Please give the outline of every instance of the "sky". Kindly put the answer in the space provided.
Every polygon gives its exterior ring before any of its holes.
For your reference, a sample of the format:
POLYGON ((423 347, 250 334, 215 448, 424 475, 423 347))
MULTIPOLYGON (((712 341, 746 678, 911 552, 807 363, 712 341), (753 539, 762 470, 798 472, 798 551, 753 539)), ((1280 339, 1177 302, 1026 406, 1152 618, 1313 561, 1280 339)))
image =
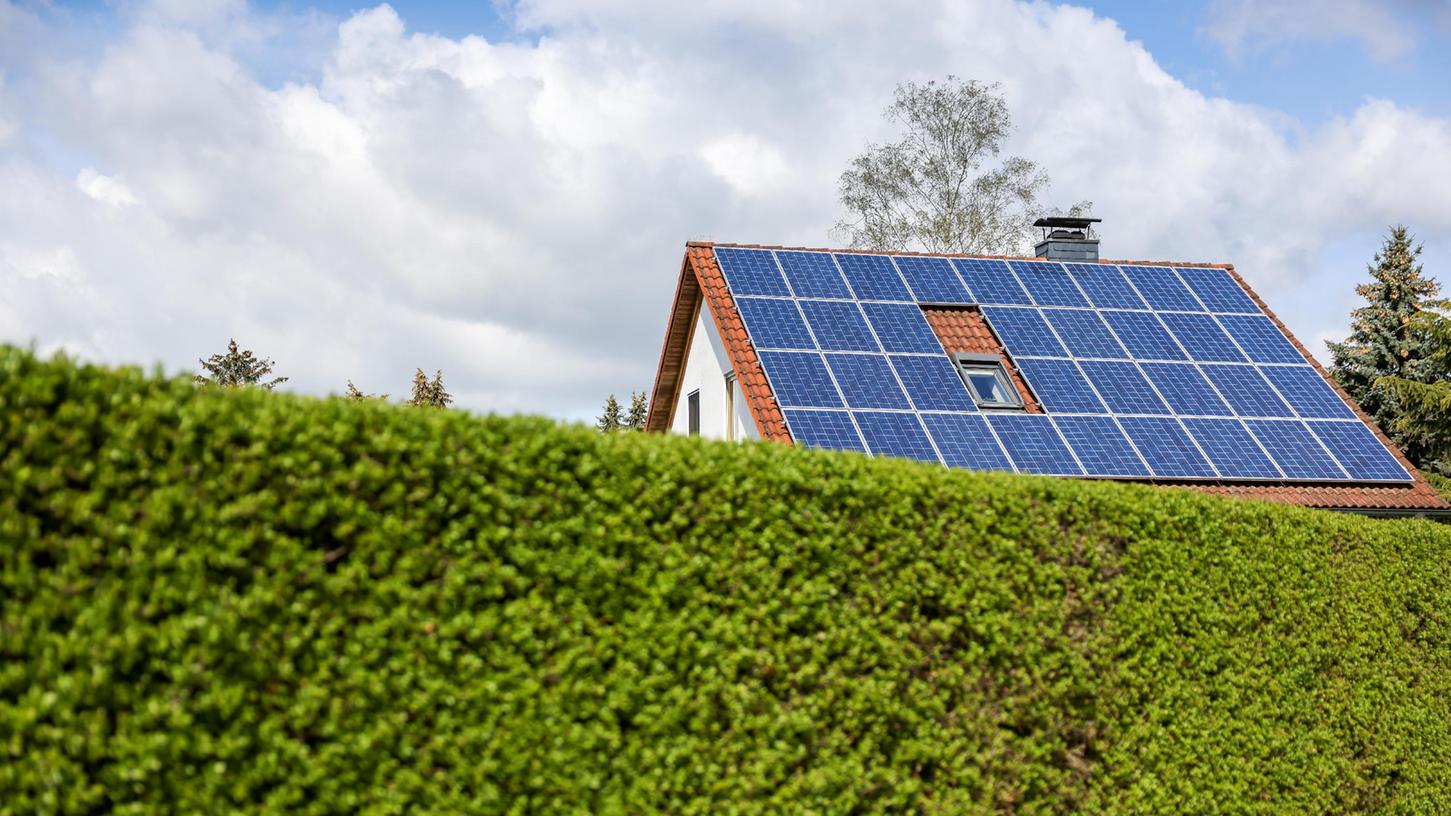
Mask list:
POLYGON ((0 0, 0 340, 101 362, 196 372, 197 359, 225 349, 228 338, 275 360, 292 391, 340 394, 350 379, 366 392, 405 393, 415 369, 439 370, 463 409, 589 420, 606 395, 650 388, 687 239, 807 246, 839 246, 837 179, 853 155, 894 135, 881 115, 897 83, 955 76, 999 83, 1017 125, 1007 152, 1036 160, 1053 180, 1045 204, 1094 200, 1107 258, 1232 262, 1308 346, 1343 337, 1365 267, 1391 224, 1405 224, 1425 245, 1426 272, 1451 281, 1451 9, 1448 0, 1230 0, 1075 3, 939 0, 885 4, 858 0, 541 0, 365 5, 347 0, 95 0, 0 0))

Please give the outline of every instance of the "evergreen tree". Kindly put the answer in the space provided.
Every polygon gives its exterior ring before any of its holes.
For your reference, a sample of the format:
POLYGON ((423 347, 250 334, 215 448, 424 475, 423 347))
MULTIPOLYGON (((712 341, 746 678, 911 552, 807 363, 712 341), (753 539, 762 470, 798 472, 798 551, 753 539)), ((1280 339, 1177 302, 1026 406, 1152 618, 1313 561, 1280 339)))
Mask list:
POLYGON ((623 427, 622 410, 620 404, 614 394, 610 394, 605 402, 602 415, 597 418, 597 429, 603 432, 611 432, 619 430, 623 427))
POLYGON ((1401 410, 1394 430, 1403 437, 1415 440, 1418 450, 1417 466, 1443 474, 1451 474, 1451 380, 1446 373, 1451 370, 1451 300, 1443 300, 1430 304, 1413 320, 1414 328, 1422 333, 1432 346, 1427 359, 1441 374, 1433 383, 1392 376, 1385 377, 1377 381, 1377 385, 1388 390, 1396 398, 1401 410))
POLYGON ((454 400, 444 387, 441 370, 437 371, 431 382, 421 368, 416 370, 412 386, 411 395, 406 404, 417 407, 445 407, 454 400))
POLYGON ((1398 390, 1391 385, 1392 380, 1428 384, 1444 377, 1447 362, 1435 356, 1435 340, 1423 321, 1417 319, 1439 293, 1439 283, 1425 276, 1418 260, 1422 250, 1403 226, 1395 226, 1368 268, 1372 280, 1357 287, 1357 291, 1368 303, 1351 312, 1351 335, 1342 343, 1327 342, 1333 358, 1330 374, 1415 462, 1424 451, 1425 440, 1398 424, 1403 412, 1398 390))
POLYGON ((274 361, 256 356, 251 350, 239 350, 236 340, 230 338, 227 354, 215 354, 206 360, 198 359, 206 375, 198 374, 193 380, 198 384, 209 384, 227 388, 259 385, 265 389, 270 390, 287 381, 288 377, 279 377, 263 381, 273 370, 274 361))
POLYGON ((629 430, 644 431, 648 415, 648 402, 647 395, 643 392, 632 392, 629 410, 623 421, 623 426, 629 430))

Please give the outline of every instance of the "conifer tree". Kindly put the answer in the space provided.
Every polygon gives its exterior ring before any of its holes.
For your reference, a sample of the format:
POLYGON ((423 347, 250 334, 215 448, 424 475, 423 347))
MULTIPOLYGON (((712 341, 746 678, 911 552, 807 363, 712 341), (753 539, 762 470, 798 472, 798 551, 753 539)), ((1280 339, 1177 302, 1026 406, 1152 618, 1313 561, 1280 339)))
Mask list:
POLYGON ((597 419, 596 428, 602 432, 611 432, 620 430, 623 426, 622 410, 620 404, 614 394, 610 394, 604 404, 603 413, 597 419))
POLYGON ((454 400, 444 387, 441 370, 437 371, 431 382, 421 368, 416 370, 412 386, 411 395, 406 404, 417 407, 446 407, 454 400))
POLYGON ((1418 456, 1414 461, 1419 467, 1443 474, 1451 474, 1451 376, 1447 376, 1451 368, 1451 300, 1442 300, 1428 305, 1414 320, 1415 328, 1423 332, 1433 345, 1428 359, 1440 369, 1440 377, 1431 383, 1392 376, 1382 378, 1377 384, 1391 392, 1399 403, 1401 411, 1394 430, 1399 434, 1416 442, 1418 456))
POLYGON ((643 392, 632 392, 630 406, 623 422, 623 426, 629 430, 644 431, 648 414, 648 402, 647 395, 643 392))
POLYGON ((264 379, 273 372, 274 361, 256 356, 251 350, 239 350, 236 340, 230 338, 226 355, 216 353, 207 359, 198 359, 206 374, 197 374, 193 381, 198 384, 207 384, 228 388, 258 385, 265 389, 270 390, 287 381, 288 377, 277 377, 270 380, 264 379))
POLYGON ((1356 288, 1368 304, 1351 311, 1351 335, 1342 343, 1327 342, 1333 358, 1330 374, 1415 462, 1424 451, 1424 440, 1397 423, 1402 415, 1401 399, 1391 380, 1425 384, 1443 378, 1447 363, 1434 354, 1436 340, 1419 318, 1439 292, 1439 283, 1425 276, 1418 260, 1422 250, 1403 226, 1395 226, 1368 268, 1372 280, 1356 288))

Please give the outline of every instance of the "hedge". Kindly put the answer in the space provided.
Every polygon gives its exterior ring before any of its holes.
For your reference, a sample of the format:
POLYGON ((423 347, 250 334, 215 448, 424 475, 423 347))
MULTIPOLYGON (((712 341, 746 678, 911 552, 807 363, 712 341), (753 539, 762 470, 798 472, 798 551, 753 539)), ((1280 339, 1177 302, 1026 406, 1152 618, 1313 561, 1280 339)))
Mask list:
POLYGON ((220 392, 133 369, 110 370, 0 347, 0 813, 1064 813, 1435 813, 1451 799, 1451 532, 1429 521, 1381 521, 1140 486, 962 472, 846 454, 595 431, 527 418, 501 418, 249 391, 220 392))

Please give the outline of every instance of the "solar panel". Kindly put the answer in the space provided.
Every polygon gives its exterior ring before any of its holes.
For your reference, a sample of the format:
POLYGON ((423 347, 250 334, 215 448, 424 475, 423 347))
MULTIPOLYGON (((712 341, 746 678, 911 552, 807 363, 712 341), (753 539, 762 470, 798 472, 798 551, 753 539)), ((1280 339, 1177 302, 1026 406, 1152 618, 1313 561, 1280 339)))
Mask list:
POLYGON ((1112 417, 1104 416, 1062 416, 1053 418, 1054 423, 1077 457, 1087 475, 1106 476, 1144 477, 1150 475, 1150 471, 1112 417))
POLYGON ((1044 316, 1056 332, 1070 355, 1082 358, 1126 359, 1128 354, 1096 312, 1084 309, 1044 309, 1044 316))
POLYGON ((1093 306, 1103 309, 1146 309, 1147 305, 1128 283, 1118 267, 1107 264, 1088 264, 1070 263, 1064 265, 1070 275, 1089 299, 1093 306))
POLYGON ((1157 315, 1145 312, 1107 310, 1100 313, 1133 358, 1140 360, 1184 360, 1188 358, 1160 322, 1157 315))
POLYGON ((807 446, 827 449, 866 452, 865 447, 848 413, 844 411, 826 410, 794 410, 788 409, 783 412, 792 439, 807 446))
POLYGON ((1356 418, 1355 414, 1314 369, 1307 366, 1261 366, 1260 371, 1279 392, 1282 397, 1300 417, 1321 419, 1356 418))
POLYGON ((1203 311, 1203 307, 1170 267, 1144 266, 1122 266, 1121 270, 1138 292, 1152 309, 1164 311, 1203 311))
POLYGON ((822 356, 816 352, 760 351, 758 355, 773 392, 782 407, 816 407, 839 408, 844 407, 841 397, 831 378, 822 356))
POLYGON ((1239 420, 1212 418, 1183 418, 1182 423, 1221 475, 1226 478, 1265 479, 1278 479, 1283 475, 1239 420))
POLYGON ((1038 309, 1014 307, 988 307, 981 308, 984 316, 991 327, 998 335, 1009 354, 1016 356, 1036 356, 1065 357, 1066 353, 1038 309))
POLYGON ((1231 364, 1205 364, 1200 368, 1237 415, 1245 417, 1270 418, 1296 416, 1263 377, 1255 366, 1231 364))
POLYGON ((1126 416, 1119 418, 1120 424, 1141 453, 1154 475, 1161 477, 1186 478, 1211 478, 1216 476, 1216 471, 1199 450, 1177 419, 1169 417, 1142 417, 1126 416))
POLYGON ((1218 318, 1221 323, 1234 337, 1252 361, 1263 363, 1288 363, 1301 364, 1305 362, 1305 358, 1270 320, 1262 315, 1223 315, 1218 318))
POLYGON ((773 298, 740 297, 736 299, 736 305, 751 337, 757 348, 814 349, 814 343, 794 300, 773 298))
POLYGON ((770 251, 719 247, 715 249, 717 261, 733 295, 755 295, 787 297, 791 295, 770 251))
POLYGON ((1051 475, 1082 475, 1083 471, 1047 415, 1043 414, 1018 414, 994 413, 986 417, 1017 469, 1022 472, 1051 475))
POLYGON ((1197 313, 1165 313, 1160 316, 1164 323, 1193 360, 1215 362, 1244 362, 1245 358, 1233 341, 1210 315, 1197 313))
POLYGON ((1231 416, 1232 412, 1195 365, 1188 363, 1143 363, 1140 367, 1174 413, 1183 415, 1216 416, 1231 416))
POLYGON ((896 413, 857 411, 853 414, 868 445, 874 454, 900 457, 932 462, 941 462, 917 415, 913 413, 896 413))
POLYGON ((856 303, 848 301, 833 301, 799 300, 800 304, 817 342, 818 347, 824 350, 855 351, 880 351, 878 344, 860 311, 856 303))
POLYGON ((915 408, 920 411, 956 411, 975 412, 977 407, 952 363, 945 355, 923 356, 890 355, 890 361, 902 382, 915 408))
POLYGON ((1308 421, 1307 425, 1316 436, 1335 457, 1353 479, 1373 481, 1411 481, 1410 474, 1365 425, 1359 422, 1339 421, 1308 421))
POLYGON ((1335 480, 1349 478, 1304 424, 1297 420, 1247 420, 1246 424, 1288 478, 1295 479, 1335 480))
POLYGON ((919 307, 914 304, 874 303, 866 302, 861 305, 884 350, 890 352, 943 354, 943 348, 919 307))
POLYGON ((797 297, 828 298, 852 298, 851 293, 836 266, 830 254, 817 252, 777 251, 776 256, 790 286, 797 297))
POLYGON ((913 297, 906 287, 889 257, 881 255, 840 253, 833 255, 858 299, 867 300, 912 301, 913 297))
POLYGON ((932 303, 972 303, 972 298, 947 259, 938 257, 912 256, 895 256, 895 260, 900 271, 919 302, 932 303))
POLYGON ((985 259, 966 259, 959 258, 951 260, 979 304, 1031 305, 1032 301, 1004 261, 985 259))
POLYGON ((1061 413, 1106 413, 1106 409, 1090 387, 1089 383, 1072 360, 1023 358, 1018 360, 1018 366, 1029 387, 1033 391, 1046 411, 1061 413))
POLYGON ((1013 471, 1012 465, 981 415, 956 413, 922 413, 921 417, 931 437, 941 454, 946 466, 979 470, 994 470, 1013 471))
POLYGON ((849 407, 864 408, 911 409, 910 405, 884 355, 878 354, 838 354, 826 354, 827 362, 849 407))
POLYGON ((1205 268, 1183 267, 1175 269, 1180 277, 1197 297, 1211 312, 1222 313, 1237 313, 1260 314, 1260 309, 1226 270, 1218 268, 1205 268))
POLYGON ((1087 307, 1089 304, 1060 263, 1044 261, 1010 261, 1009 265, 1017 275, 1030 296, 1038 306, 1087 307))
POLYGON ((1083 372, 1094 385, 1111 413, 1120 414, 1167 414, 1172 413, 1144 376, 1136 364, 1131 362, 1082 360, 1078 362, 1083 372))

